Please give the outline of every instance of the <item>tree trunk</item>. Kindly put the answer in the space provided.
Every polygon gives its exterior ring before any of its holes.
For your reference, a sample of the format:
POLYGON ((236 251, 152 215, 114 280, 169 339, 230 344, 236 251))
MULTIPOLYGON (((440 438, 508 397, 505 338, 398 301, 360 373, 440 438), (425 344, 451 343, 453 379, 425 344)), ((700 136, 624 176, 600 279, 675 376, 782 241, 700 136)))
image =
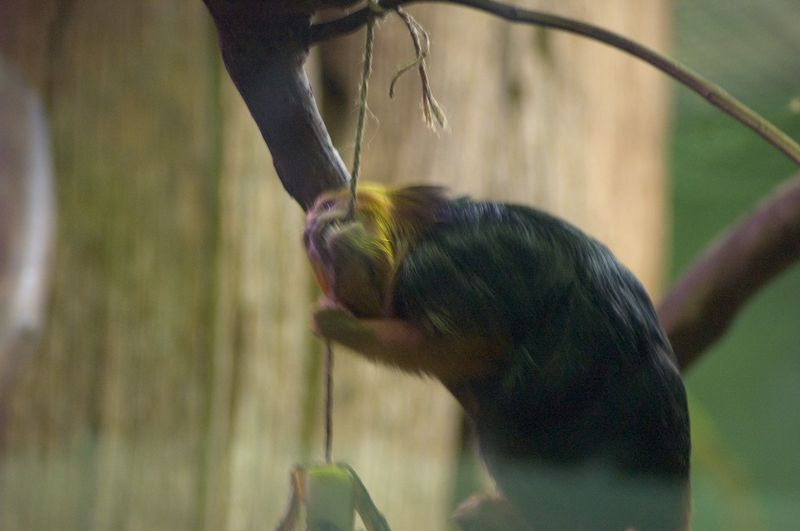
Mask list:
MULTIPOLYGON (((288 472, 294 462, 321 457, 319 343, 308 334, 313 282, 301 250, 302 213, 281 187, 256 128, 222 68, 210 18, 199 0, 120 2, 38 0, 0 3, 0 50, 42 93, 51 123, 57 191, 58 225, 48 320, 41 347, 12 390, 5 451, 0 462, 0 528, 11 530, 198 530, 268 529, 276 523, 288 495, 288 472)), ((364 179, 445 184, 462 193, 538 205, 567 217, 607 242, 653 290, 658 288, 663 252, 663 145, 667 86, 662 76, 613 50, 569 36, 509 25, 451 5, 410 8, 432 35, 430 74, 435 92, 448 113, 452 131, 434 136, 420 120, 418 81, 410 71, 400 82, 394 102, 386 94, 389 77, 414 54, 407 34, 394 17, 379 25, 370 106, 377 119, 367 123, 364 179)), ((437 385, 372 366, 343 353, 337 353, 334 457, 352 463, 395 529, 443 529, 452 505, 449 494, 459 441, 456 403, 437 385)), ((318 92, 331 131, 346 160, 350 158, 353 110, 363 41, 359 36, 327 44, 320 55, 318 92)), ((545 5, 609 27, 663 49, 669 25, 667 1, 612 0, 600 6, 588 1, 545 5)))

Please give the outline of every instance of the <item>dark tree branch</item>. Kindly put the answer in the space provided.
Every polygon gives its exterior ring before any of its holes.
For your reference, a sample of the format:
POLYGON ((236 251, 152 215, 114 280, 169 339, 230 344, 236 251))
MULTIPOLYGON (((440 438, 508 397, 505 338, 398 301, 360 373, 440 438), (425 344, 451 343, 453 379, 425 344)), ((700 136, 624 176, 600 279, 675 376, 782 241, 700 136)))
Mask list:
POLYGON ((286 190, 305 210, 322 191, 347 185, 349 173, 333 145, 317 108, 303 65, 307 55, 305 39, 310 23, 311 13, 318 8, 351 4, 352 0, 222 0, 205 0, 217 28, 222 56, 227 70, 258 126, 271 152, 275 168, 286 190))
MULTIPOLYGON (((755 132, 800 166, 800 145, 768 121, 718 86, 685 67, 628 38, 596 26, 567 18, 520 8, 491 0, 384 0, 380 3, 385 9, 412 3, 439 3, 454 4, 477 9, 504 19, 510 22, 534 25, 570 32, 601 42, 630 54, 650 64, 698 94, 715 106, 755 132)), ((318 42, 354 31, 366 22, 370 8, 365 8, 340 19, 311 26, 308 37, 310 43, 318 42)))
POLYGON ((659 314, 675 351, 681 369, 685 369, 725 332, 740 309, 750 297, 781 272, 800 259, 800 174, 761 203, 753 213, 735 225, 690 266, 660 305, 659 314))

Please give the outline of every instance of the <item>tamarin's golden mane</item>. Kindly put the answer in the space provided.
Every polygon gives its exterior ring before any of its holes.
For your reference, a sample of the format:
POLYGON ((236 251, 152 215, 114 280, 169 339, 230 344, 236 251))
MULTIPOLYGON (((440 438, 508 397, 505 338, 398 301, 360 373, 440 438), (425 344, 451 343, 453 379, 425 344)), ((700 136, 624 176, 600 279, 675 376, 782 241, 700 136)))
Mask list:
POLYGON ((372 225, 376 237, 386 244, 386 253, 393 258, 393 263, 403 255, 408 246, 421 237, 437 220, 441 207, 447 203, 445 189, 441 187, 420 185, 397 188, 390 188, 373 183, 359 185, 357 196, 356 210, 362 219, 372 225))

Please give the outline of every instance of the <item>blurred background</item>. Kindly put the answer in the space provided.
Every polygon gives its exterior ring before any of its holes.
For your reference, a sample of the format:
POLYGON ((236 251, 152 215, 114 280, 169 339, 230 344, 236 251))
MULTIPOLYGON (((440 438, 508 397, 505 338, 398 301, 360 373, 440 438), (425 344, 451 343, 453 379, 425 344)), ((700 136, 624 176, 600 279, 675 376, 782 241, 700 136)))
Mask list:
MULTIPOLYGON (((792 406, 800 401, 800 271, 796 266, 759 293, 740 315, 729 333, 686 373, 693 419, 694 529, 760 529, 783 530, 796 528, 800 509, 800 460, 796 449, 800 440, 800 419, 792 406)), ((675 279, 711 238, 756 204, 757 200, 792 174, 792 168, 755 137, 686 91, 677 89, 670 146, 672 201, 672 256, 670 276, 675 279)), ((676 3, 675 51, 680 60, 723 86, 794 138, 800 138, 800 31, 800 4, 787 0, 770 0, 765 2, 697 0, 676 3)))
MULTIPOLYGON (((52 0, 0 1, 0 343, 0 530, 222 530, 273 529, 286 503, 291 465, 321 458, 320 346, 309 332, 309 312, 317 295, 300 246, 303 213, 280 186, 262 139, 221 65, 213 25, 200 0, 120 2, 52 0), (23 206, 36 188, 25 185, 47 169, 30 162, 49 150, 56 201, 36 203, 55 219, 44 303, 33 297, 41 315, 15 336, 11 310, 31 245, 23 206)), ((450 131, 433 133, 424 126, 419 108, 419 80, 410 72, 400 81, 394 101, 387 96, 389 78, 414 55, 407 31, 391 16, 379 27, 363 173, 370 180, 443 183, 457 192, 529 204, 560 214, 607 243, 643 281, 656 301, 711 240, 797 170, 778 152, 696 96, 615 50, 568 35, 514 26, 466 10, 436 5, 409 8, 431 34, 430 81, 450 120, 450 131)), ((758 294, 739 316, 731 331, 686 373, 693 423, 694 529, 784 530, 797 528, 800 511, 800 273, 796 266, 758 294)), ((463 491, 462 425, 457 405, 438 385, 375 367, 339 350, 336 368, 334 456, 355 466, 395 529, 447 529, 446 520, 463 491)), ((593 21, 667 53, 724 87, 797 139, 800 135, 800 6, 795 0, 606 0, 532 0, 518 3, 593 21)), ((306 67, 328 127, 345 160, 350 161, 363 33, 314 49, 306 67)))

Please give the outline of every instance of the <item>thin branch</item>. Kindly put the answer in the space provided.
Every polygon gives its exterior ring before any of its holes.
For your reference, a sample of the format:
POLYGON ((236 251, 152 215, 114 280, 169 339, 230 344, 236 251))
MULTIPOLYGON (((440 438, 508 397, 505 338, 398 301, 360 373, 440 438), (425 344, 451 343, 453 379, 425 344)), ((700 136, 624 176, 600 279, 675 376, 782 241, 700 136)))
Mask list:
MULTIPOLYGON (((385 0, 380 4, 387 9, 411 3, 441 3, 454 4, 477 9, 515 23, 535 25, 569 32, 602 42, 645 61, 695 92, 715 106, 752 130, 800 166, 800 145, 782 131, 717 85, 678 63, 652 50, 618 34, 590 24, 563 17, 516 7, 491 0, 385 0)), ((312 44, 354 31, 366 22, 369 10, 365 8, 340 19, 311 26, 308 33, 308 42, 312 44)))
POLYGON ((671 341, 681 369, 685 369, 708 347, 723 335, 740 309, 750 297, 785 269, 800 260, 800 174, 781 187, 757 207, 755 211, 734 226, 689 267, 677 284, 668 294, 659 307, 659 315, 671 341))

